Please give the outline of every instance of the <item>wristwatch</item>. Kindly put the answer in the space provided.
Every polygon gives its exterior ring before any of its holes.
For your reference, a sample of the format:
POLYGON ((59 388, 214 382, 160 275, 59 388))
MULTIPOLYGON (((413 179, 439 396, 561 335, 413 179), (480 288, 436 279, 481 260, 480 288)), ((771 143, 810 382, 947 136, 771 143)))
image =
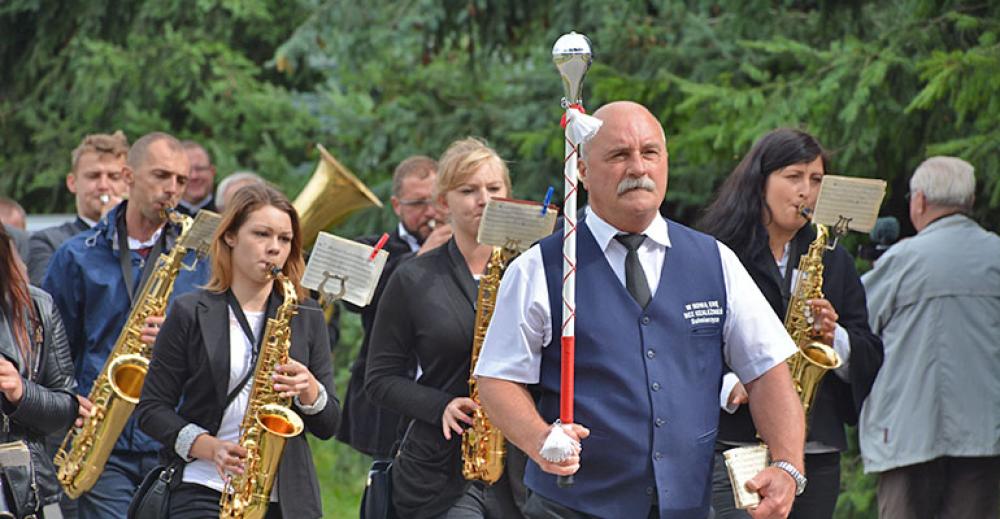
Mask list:
POLYGON ((792 463, 781 460, 771 462, 770 466, 782 469, 792 477, 796 484, 795 496, 801 495, 804 491, 807 484, 807 478, 802 473, 798 471, 792 463))

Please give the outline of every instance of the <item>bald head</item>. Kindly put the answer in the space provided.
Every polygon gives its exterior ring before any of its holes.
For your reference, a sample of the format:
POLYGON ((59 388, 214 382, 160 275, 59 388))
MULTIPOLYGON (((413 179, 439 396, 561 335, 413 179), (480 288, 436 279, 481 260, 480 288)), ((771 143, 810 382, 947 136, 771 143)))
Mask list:
MULTIPOLYGON (((606 125, 610 121, 617 121, 621 119, 629 120, 635 118, 640 118, 655 125, 659 129, 659 133, 665 146, 666 141, 665 132, 662 126, 653 114, 644 106, 638 103, 630 101, 616 101, 603 105, 594 112, 593 116, 603 121, 606 125)), ((581 147, 581 158, 586 160, 589 145, 585 145, 581 147)), ((603 133, 611 133, 599 131, 589 144, 592 144, 594 140, 600 139, 603 133)))
POLYGON ((593 139, 585 146, 586 152, 579 163, 580 179, 589 194, 590 205, 600 217, 621 231, 642 233, 656 216, 665 195, 667 183, 668 158, 664 131, 658 120, 643 106, 633 102, 621 101, 604 105, 593 114, 604 122, 593 139))

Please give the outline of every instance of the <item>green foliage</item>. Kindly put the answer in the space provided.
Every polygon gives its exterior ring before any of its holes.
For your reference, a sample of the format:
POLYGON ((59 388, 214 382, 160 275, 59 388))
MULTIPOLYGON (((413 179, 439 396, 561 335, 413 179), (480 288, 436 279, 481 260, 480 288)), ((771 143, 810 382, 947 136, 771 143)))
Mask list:
MULTIPOLYGON (((691 223, 724 177, 762 133, 779 126, 801 127, 815 134, 832 153, 833 172, 886 179, 890 193, 882 209, 908 226, 905 196, 909 173, 932 153, 958 155, 975 164, 980 182, 975 217, 994 230, 1000 218, 1000 8, 996 2, 908 0, 834 2, 663 0, 427 0, 346 2, 342 0, 190 0, 171 2, 100 0, 51 10, 36 0, 9 0, 0 4, 0 67, 9 72, 0 84, 0 191, 19 199, 30 212, 70 212, 73 201, 62 186, 71 150, 86 133, 124 130, 133 139, 154 129, 205 142, 223 176, 237 169, 255 169, 295 196, 318 159, 313 144, 322 143, 384 199, 389 197, 391 172, 401 159, 416 153, 438 156, 451 141, 471 134, 486 138, 510 163, 516 197, 540 199, 549 184, 560 187, 562 174, 561 85, 551 62, 551 44, 570 29, 587 34, 594 41, 595 63, 583 85, 588 108, 623 98, 645 103, 665 125, 671 153, 670 185, 665 210, 672 217, 691 223)), ((842 517, 871 517, 873 480, 861 476, 857 458, 845 455, 842 517)), ((395 220, 389 209, 361 211, 337 231, 349 237, 388 228, 395 220)), ((338 355, 338 385, 346 383, 346 369, 360 336, 353 324, 338 355)), ((333 448, 337 474, 363 477, 363 459, 348 469, 338 465, 346 449, 333 448)))

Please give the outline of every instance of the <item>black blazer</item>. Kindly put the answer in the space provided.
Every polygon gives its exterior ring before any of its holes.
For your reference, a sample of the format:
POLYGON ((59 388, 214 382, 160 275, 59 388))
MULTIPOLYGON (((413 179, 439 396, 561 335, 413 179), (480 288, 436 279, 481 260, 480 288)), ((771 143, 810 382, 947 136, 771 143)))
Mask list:
POLYGON ((26 261, 28 266, 31 283, 40 287, 44 279, 49 260, 59 246, 74 235, 89 229, 89 225, 78 216, 75 220, 41 230, 30 235, 30 257, 26 261))
MULTIPOLYGON (((199 290, 176 298, 167 313, 167 317, 157 337, 149 370, 136 413, 139 427, 164 445, 162 458, 176 458, 174 447, 179 431, 192 422, 216 434, 222 418, 230 371, 230 345, 228 309, 226 295, 199 290)), ((315 302, 307 299, 301 302, 298 314, 292 319, 290 356, 305 365, 326 389, 328 397, 327 405, 320 413, 313 415, 300 414, 307 431, 322 439, 329 439, 336 430, 339 418, 339 403, 336 398, 329 345, 323 314, 315 302)), ((279 466, 278 494, 283 517, 322 517, 320 490, 307 438, 302 434, 288 440, 279 466)), ((272 292, 271 299, 280 301, 280 296, 272 292)))
POLYGON ((453 238, 445 245, 402 264, 390 278, 377 311, 369 347, 365 388, 373 402, 413 419, 392 469, 393 500, 398 516, 417 519, 439 515, 451 507, 464 492, 467 484, 461 473, 461 436, 453 435, 450 441, 443 438, 440 419, 446 406, 454 397, 467 396, 477 292, 477 286, 453 238), (411 358, 415 355, 423 372, 416 382, 409 373, 411 358))
MULTIPOLYGON (((840 245, 824 254, 823 293, 839 315, 839 323, 847 332, 850 339, 849 383, 830 371, 822 379, 810 414, 808 440, 817 440, 843 451, 847 448, 844 425, 856 425, 864 399, 869 393, 884 356, 882 341, 869 328, 865 293, 855 268, 853 258, 840 245)), ((794 237, 789 248, 788 278, 782 278, 767 244, 767 233, 761 231, 762 241, 751 245, 750 250, 737 254, 778 317, 784 321, 789 296, 791 271, 798 267, 799 259, 807 250, 816 235, 812 225, 806 225, 794 237)), ((756 433, 748 407, 743 404, 735 414, 721 413, 718 440, 723 441, 754 442, 756 433)))
MULTIPOLYGON (((360 452, 378 458, 389 458, 392 454, 392 448, 398 437, 402 416, 395 411, 381 407, 371 401, 364 389, 368 351, 377 309, 383 292, 391 275, 402 262, 415 256, 408 243, 400 237, 397 229, 390 237, 383 248, 390 254, 379 280, 371 303, 363 308, 345 303, 347 309, 360 315, 364 335, 359 352, 351 368, 351 376, 347 386, 337 438, 360 452)), ((357 241, 369 245, 375 245, 381 235, 357 238, 357 241)), ((411 373, 415 376, 415 361, 411 367, 411 373)))

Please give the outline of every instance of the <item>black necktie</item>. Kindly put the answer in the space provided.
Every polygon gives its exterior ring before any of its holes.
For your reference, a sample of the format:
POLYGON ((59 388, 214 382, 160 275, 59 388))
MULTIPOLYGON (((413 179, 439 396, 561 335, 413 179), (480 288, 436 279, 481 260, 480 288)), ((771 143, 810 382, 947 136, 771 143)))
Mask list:
POLYGON ((635 234, 615 235, 616 240, 626 247, 627 251, 625 262, 625 270, 626 288, 640 306, 644 309, 651 297, 649 285, 641 264, 639 260, 637 251, 639 247, 645 239, 645 235, 635 234))

